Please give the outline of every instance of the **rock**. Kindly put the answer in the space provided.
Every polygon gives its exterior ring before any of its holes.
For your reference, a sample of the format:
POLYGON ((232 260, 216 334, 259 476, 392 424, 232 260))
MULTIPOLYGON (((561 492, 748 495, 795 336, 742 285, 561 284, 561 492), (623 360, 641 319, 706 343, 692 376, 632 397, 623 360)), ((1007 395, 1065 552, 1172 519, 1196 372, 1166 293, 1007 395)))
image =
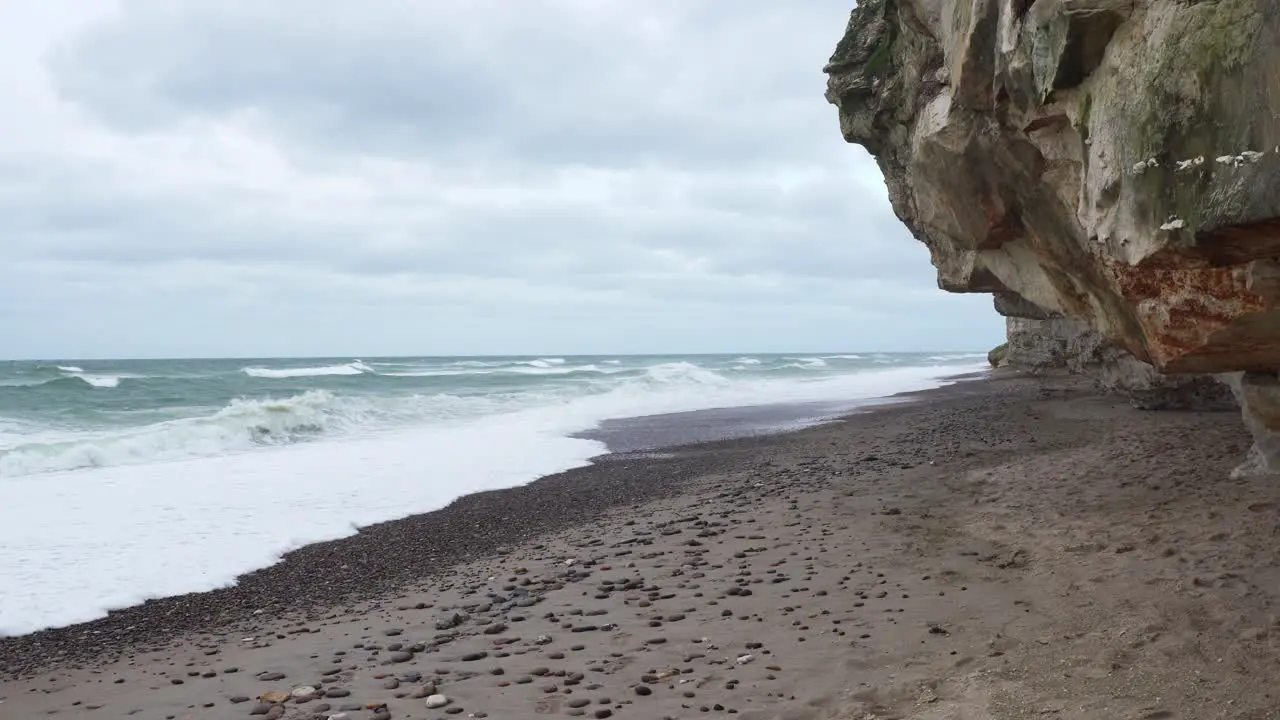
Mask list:
POLYGON ((294 699, 316 696, 318 693, 315 687, 309 686, 301 686, 292 690, 290 694, 294 699))
POLYGON ((324 697, 334 699, 348 697, 351 693, 349 689, 335 687, 326 689, 324 693, 324 697))
POLYGON ((248 702, 251 698, 241 695, 233 696, 228 699, 229 702, 233 704, 238 704, 248 702))
POLYGON ((290 693, 281 691, 269 691, 259 695, 259 700, 266 703, 278 704, 285 702, 291 697, 290 693))
POLYGON ((264 702, 259 702, 252 707, 248 715, 255 716, 266 715, 274 705, 272 703, 264 702))
POLYGON ((449 613, 437 619, 434 626, 436 630, 444 631, 458 627, 466 621, 467 617, 459 613, 449 613))
POLYGON ((443 707, 449 704, 449 700, 446 696, 439 694, 434 694, 426 698, 425 704, 428 709, 435 709, 443 707))
POLYGON ((994 368, 1002 366, 1005 362, 1009 346, 1007 342, 996 347, 989 351, 987 356, 989 365, 994 368))
POLYGON ((404 651, 398 651, 390 654, 388 659, 392 662, 398 663, 407 662, 413 659, 414 655, 412 653, 404 651))
MULTIPOLYGON (((932 0, 861 0, 827 66, 827 100, 837 107, 844 140, 863 145, 878 160, 895 213, 929 250, 942 290, 995 293, 997 311, 1021 322, 1011 325, 1008 363, 1018 355, 1018 336, 1061 338, 1074 322, 1103 342, 1083 349, 1103 363, 1102 381, 1126 392, 1134 385, 1138 404, 1157 407, 1227 399, 1211 376, 1240 371, 1275 376, 1280 369, 1280 155, 1269 81, 1280 62, 1280 28, 1269 0, 1111 2, 1107 0, 963 0, 945 13, 932 0)), ((1256 458, 1268 468, 1277 459, 1260 450, 1256 458)))

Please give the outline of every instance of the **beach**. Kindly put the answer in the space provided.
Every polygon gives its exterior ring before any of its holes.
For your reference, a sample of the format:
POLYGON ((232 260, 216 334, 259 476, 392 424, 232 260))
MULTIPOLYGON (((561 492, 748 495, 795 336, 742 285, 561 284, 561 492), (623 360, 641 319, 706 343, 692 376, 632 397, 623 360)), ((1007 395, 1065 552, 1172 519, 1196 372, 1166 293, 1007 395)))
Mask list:
POLYGON ((520 487, 464 496, 442 510, 367 527, 351 537, 309 545, 221 590, 150 601, 88 623, 0 640, 0 717, 211 718, 683 718, 733 715, 748 720, 936 718, 1267 718, 1280 716, 1271 688, 1280 674, 1275 655, 1280 490, 1270 477, 1230 478, 1249 443, 1236 413, 1143 412, 1071 378, 1032 378, 1006 374, 912 394, 813 428, 756 436, 669 447, 657 420, 603 427, 596 435, 618 453, 520 487))

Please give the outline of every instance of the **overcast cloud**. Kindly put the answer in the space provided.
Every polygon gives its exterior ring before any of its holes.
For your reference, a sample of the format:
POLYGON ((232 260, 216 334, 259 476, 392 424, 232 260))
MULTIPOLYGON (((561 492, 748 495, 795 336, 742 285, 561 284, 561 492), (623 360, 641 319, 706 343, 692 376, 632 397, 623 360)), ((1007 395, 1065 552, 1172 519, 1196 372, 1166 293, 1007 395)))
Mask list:
POLYGON ((879 172, 862 150, 841 142, 834 110, 824 102, 822 67, 848 19, 851 0, 488 0, 45 0, 0 5, 0 174, 0 357, 212 356, 983 349, 999 341, 1002 327, 987 298, 938 292, 926 251, 893 218, 879 172))

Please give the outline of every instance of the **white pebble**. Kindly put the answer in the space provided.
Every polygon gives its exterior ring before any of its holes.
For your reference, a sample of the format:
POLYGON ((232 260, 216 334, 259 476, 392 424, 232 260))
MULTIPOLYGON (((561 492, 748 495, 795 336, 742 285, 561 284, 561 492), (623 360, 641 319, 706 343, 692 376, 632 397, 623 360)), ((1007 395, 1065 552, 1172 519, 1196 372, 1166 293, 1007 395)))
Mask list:
POLYGON ((449 704, 449 700, 446 696, 439 694, 429 696, 426 700, 426 707, 430 709, 434 709, 443 707, 449 704))
POLYGON ((754 660, 754 655, 750 654, 746 654, 738 657, 737 656, 736 663, 742 665, 748 664, 754 660))
POLYGON ((292 690, 291 694, 295 699, 304 697, 313 696, 317 694, 316 688, 309 686, 301 686, 292 690))

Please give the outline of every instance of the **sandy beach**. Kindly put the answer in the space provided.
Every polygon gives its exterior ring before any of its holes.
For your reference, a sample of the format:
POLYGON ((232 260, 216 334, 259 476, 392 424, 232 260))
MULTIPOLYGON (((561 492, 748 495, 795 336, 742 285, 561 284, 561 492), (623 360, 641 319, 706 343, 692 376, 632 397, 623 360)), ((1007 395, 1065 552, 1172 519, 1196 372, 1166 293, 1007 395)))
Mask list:
POLYGON ((744 720, 1044 718, 1280 718, 1278 639, 1280 489, 1272 478, 1229 478, 1249 444, 1237 413, 1144 413, 1071 380, 1008 376, 951 385, 824 425, 781 435, 717 441, 659 453, 629 452, 520 488, 466 497, 441 511, 366 528, 354 537, 304 548, 226 590, 154 601, 91 623, 0 640, 0 717, 400 719, 573 717, 650 719, 737 716, 744 720))

